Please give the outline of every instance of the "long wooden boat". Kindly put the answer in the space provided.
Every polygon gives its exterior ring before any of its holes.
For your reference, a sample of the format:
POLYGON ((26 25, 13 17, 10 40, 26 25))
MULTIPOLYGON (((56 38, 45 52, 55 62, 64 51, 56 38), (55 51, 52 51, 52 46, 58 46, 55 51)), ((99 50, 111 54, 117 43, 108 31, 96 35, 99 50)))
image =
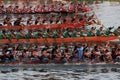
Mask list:
POLYGON ((30 39, 10 39, 12 40, 4 39, 0 39, 0 43, 10 43, 8 42, 15 43, 22 43, 27 42, 34 43, 35 42, 42 43, 46 42, 51 43, 56 42, 60 43, 65 42, 83 42, 96 41, 103 42, 104 41, 113 40, 118 38, 118 36, 96 36, 92 37, 80 37, 74 38, 76 37, 68 38, 44 38, 30 39))
POLYGON ((82 26, 84 23, 81 21, 80 23, 76 22, 77 23, 69 23, 55 24, 43 24, 37 25, 23 26, 0 26, 0 28, 14 29, 27 28, 31 29, 34 28, 46 28, 47 27, 51 28, 55 28, 68 27, 66 28, 70 27, 74 27, 73 28, 82 26))
MULTIPOLYGON (((43 24, 37 25, 23 26, 0 26, 0 29, 21 29, 26 28, 30 29, 41 28, 64 28, 62 27, 68 28, 72 28, 81 27, 82 25, 89 24, 87 23, 83 20, 82 20, 78 22, 67 23, 55 24, 43 24)), ((93 24, 97 24, 99 23, 94 23, 90 22, 89 25, 93 24)))

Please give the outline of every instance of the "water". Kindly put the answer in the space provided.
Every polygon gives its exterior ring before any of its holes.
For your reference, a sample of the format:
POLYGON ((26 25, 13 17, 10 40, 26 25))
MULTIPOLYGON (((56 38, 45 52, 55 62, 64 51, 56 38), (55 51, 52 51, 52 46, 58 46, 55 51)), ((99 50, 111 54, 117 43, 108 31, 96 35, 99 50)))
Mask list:
POLYGON ((94 12, 95 12, 97 17, 102 23, 105 27, 115 26, 116 27, 120 26, 120 14, 119 16, 120 12, 120 3, 118 2, 103 2, 103 3, 95 5, 93 5, 94 12))
POLYGON ((53 73, 52 69, 49 73, 49 71, 47 72, 30 71, 21 71, 15 72, 5 73, 7 74, 2 73, 0 74, 1 80, 7 79, 8 80, 43 80, 41 79, 48 80, 120 80, 119 73, 115 72, 103 73, 97 73, 99 72, 93 73, 85 73, 81 72, 80 74, 80 72, 76 72, 76 73, 73 71, 69 72, 71 71, 64 72, 66 71, 59 71, 61 72, 57 71, 54 71, 53 73))
POLYGON ((11 65, 3 65, 5 66, 0 65, 0 72, 1 70, 0 76, 0 80, 120 80, 120 70, 119 66, 120 66, 119 64, 115 65, 117 64, 112 65, 114 64, 99 64, 95 65, 81 64, 65 64, 67 65, 63 64, 50 64, 44 65, 45 64, 41 65, 13 65, 15 66, 11 65))

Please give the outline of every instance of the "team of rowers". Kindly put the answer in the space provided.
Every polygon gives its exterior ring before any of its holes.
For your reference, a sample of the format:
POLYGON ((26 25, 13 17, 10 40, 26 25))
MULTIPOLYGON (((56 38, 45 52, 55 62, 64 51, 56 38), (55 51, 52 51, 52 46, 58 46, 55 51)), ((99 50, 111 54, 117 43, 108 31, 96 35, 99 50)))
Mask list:
MULTIPOLYGON (((4 6, 4 4, 0 4, 0 12, 2 15, 6 13, 17 13, 18 17, 14 20, 12 21, 11 17, 5 17, 5 18, 0 24, 0 39, 7 39, 11 41, 11 39, 24 39, 24 38, 28 39, 35 38, 33 39, 42 38, 62 38, 75 37, 96 36, 108 36, 112 35, 119 36, 120 34, 120 25, 116 28, 112 27, 105 28, 104 26, 87 28, 84 24, 82 26, 78 27, 66 27, 62 26, 61 28, 54 28, 46 27, 31 29, 26 27, 31 25, 50 24, 56 24, 69 23, 73 23, 83 21, 87 24, 91 23, 95 23, 95 14, 93 14, 89 16, 85 13, 81 15, 82 14, 76 14, 76 13, 81 12, 89 11, 90 10, 85 2, 81 3, 73 2, 74 3, 69 2, 71 3, 52 2, 54 3, 44 4, 36 3, 36 5, 32 5, 25 3, 21 4, 21 6, 18 5, 18 3, 13 4, 8 6, 4 6), (40 13, 42 12, 44 14, 38 14, 36 17, 36 14, 35 14, 34 18, 32 15, 27 18, 23 17, 19 17, 18 14, 25 13, 40 13), (24 26, 24 28, 13 28, 16 26, 24 26), (3 28, 7 26, 11 28, 3 28), (45 12, 51 12, 46 14, 45 12), (61 12, 59 13, 53 13, 55 12, 61 12), (71 13, 71 12, 75 12, 75 13, 71 13), (68 12, 66 13, 63 12, 68 12), (27 19, 25 20, 22 19, 27 19)), ((55 44, 52 46, 48 45, 48 43, 45 47, 38 43, 26 44, 22 43, 13 45, 12 43, 5 44, 1 46, 1 43, 0 46, 0 62, 33 62, 33 63, 37 62, 41 63, 48 62, 46 63, 52 62, 57 63, 74 62, 78 62, 82 61, 89 62, 119 62, 120 60, 120 48, 116 45, 112 45, 108 42, 107 44, 101 43, 103 44, 91 44, 87 43, 73 44, 68 44, 66 45, 63 43, 59 44, 55 44), (65 45, 61 45, 61 44, 63 44, 65 45)))
POLYGON ((0 39, 24 39, 24 38, 28 39, 35 38, 35 39, 40 38, 63 38, 76 37, 91 36, 111 36, 109 35, 114 36, 119 36, 120 34, 120 27, 119 27, 115 29, 113 29, 113 27, 106 28, 102 27, 101 27, 97 29, 94 27, 93 27, 89 29, 88 29, 84 27, 79 27, 77 28, 67 28, 53 29, 47 28, 31 29, 25 29, 27 28, 23 29, 1 29, 0 32, 0 39))
MULTIPOLYGON (((4 17, 1 18, 0 22, 2 27, 3 26, 25 26, 23 25, 27 26, 34 25, 49 24, 57 24, 72 23, 80 23, 82 21, 83 21, 86 23, 85 24, 96 23, 99 21, 95 19, 95 15, 94 13, 88 14, 87 13, 85 14, 69 13, 67 14, 61 13, 53 13, 49 14, 40 14, 34 15, 36 14, 32 15, 27 15, 29 16, 25 15, 17 15, 19 14, 15 15, 4 16, 6 15, 3 16, 4 15, 0 15, 4 17)), ((84 23, 82 23, 83 25, 84 23)), ((61 27, 63 27, 62 25, 61 27)))
POLYGON ((0 4, 0 13, 21 13, 19 14, 24 13, 37 13, 52 12, 80 12, 78 11, 83 12, 85 12, 90 10, 90 8, 88 7, 86 2, 80 2, 82 3, 78 2, 69 2, 63 3, 59 1, 54 1, 51 3, 43 3, 37 2, 39 3, 32 4, 32 2, 24 2, 20 4, 19 3, 19 2, 14 3, 10 4, 7 4, 7 7, 5 3, 0 4))
POLYGON ((42 63, 46 62, 49 63, 66 63, 71 62, 75 63, 80 62, 88 62, 86 63, 93 62, 119 62, 120 60, 120 48, 116 45, 112 45, 107 42, 106 44, 102 43, 103 44, 90 44, 84 43, 74 44, 66 44, 66 45, 62 43, 63 44, 57 44, 52 46, 48 45, 44 46, 38 43, 39 44, 8 44, 1 46, 0 47, 0 62, 11 62, 9 63, 15 62, 20 63, 18 62, 33 63, 37 63, 35 62, 42 63))

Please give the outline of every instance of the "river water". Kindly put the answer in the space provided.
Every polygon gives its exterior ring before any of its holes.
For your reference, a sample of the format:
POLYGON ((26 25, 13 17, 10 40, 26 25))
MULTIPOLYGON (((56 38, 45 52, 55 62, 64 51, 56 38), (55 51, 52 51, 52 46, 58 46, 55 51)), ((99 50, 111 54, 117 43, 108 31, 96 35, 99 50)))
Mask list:
POLYGON ((36 64, 38 65, 13 65, 15 66, 11 65, 0 65, 0 80, 120 80, 120 69, 119 64, 99 64, 95 65, 83 64, 52 64, 40 65, 36 64))
POLYGON ((97 17, 105 27, 115 26, 116 27, 120 26, 120 2, 104 2, 100 4, 96 4, 96 6, 94 3, 93 7, 94 11, 95 12, 97 17))

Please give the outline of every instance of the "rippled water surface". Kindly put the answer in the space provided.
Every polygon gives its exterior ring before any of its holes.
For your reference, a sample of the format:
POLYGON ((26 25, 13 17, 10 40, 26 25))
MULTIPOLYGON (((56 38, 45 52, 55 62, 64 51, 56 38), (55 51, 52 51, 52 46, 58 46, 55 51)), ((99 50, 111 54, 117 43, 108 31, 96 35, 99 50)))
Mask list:
POLYGON ((58 64, 50 65, 46 65, 42 64, 44 65, 29 65, 23 66, 25 65, 9 66, 10 65, 3 66, 1 67, 0 65, 0 80, 120 80, 120 67, 119 67, 120 65, 111 64, 111 65, 102 64, 98 65, 87 65, 89 64, 81 65, 82 64, 75 65, 77 64, 71 65, 72 64, 68 65, 61 64, 57 65, 58 64))
POLYGON ((0 78, 1 78, 0 80, 8 79, 9 80, 43 80, 41 79, 46 80, 120 80, 120 72, 109 72, 101 73, 98 71, 88 72, 90 71, 86 72, 81 72, 77 71, 79 72, 72 70, 74 71, 69 70, 71 71, 67 70, 68 71, 57 70, 50 70, 43 72, 42 72, 38 70, 39 71, 25 70, 21 70, 17 72, 9 72, 5 74, 6 73, 0 73, 0 78))
POLYGON ((120 26, 120 2, 105 2, 101 4, 94 5, 94 10, 96 14, 98 19, 100 19, 103 25, 105 25, 105 27, 113 26, 117 27, 115 26, 120 26))

